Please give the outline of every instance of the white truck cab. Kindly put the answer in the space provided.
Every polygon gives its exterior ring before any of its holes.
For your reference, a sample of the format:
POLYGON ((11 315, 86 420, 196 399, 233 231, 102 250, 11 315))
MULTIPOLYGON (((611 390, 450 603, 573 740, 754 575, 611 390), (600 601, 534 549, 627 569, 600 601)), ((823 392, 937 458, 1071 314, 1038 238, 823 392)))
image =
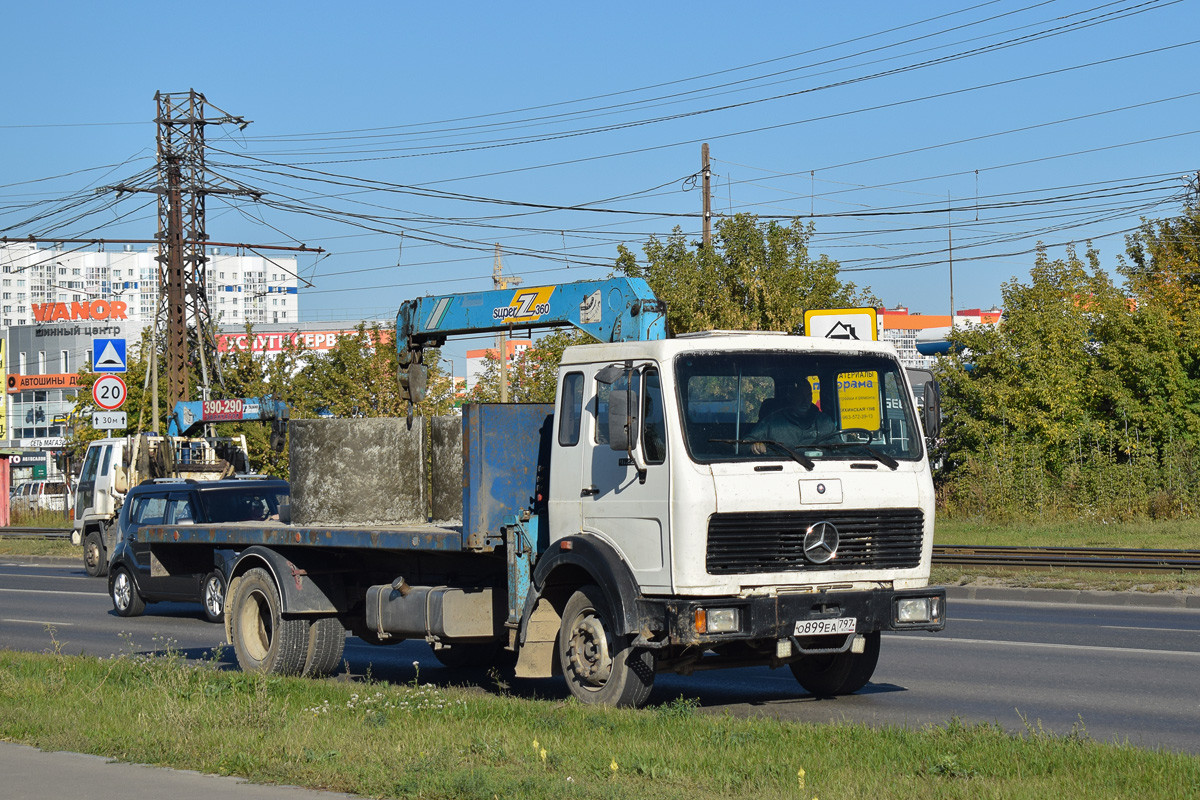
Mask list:
POLYGON ((659 666, 683 672, 700 667, 706 653, 750 652, 791 666, 801 684, 818 695, 856 692, 873 673, 881 630, 940 630, 944 624, 944 589, 928 586, 933 537, 935 497, 924 439, 906 373, 890 344, 756 333, 710 332, 663 340, 573 347, 566 351, 560 369, 548 506, 549 552, 587 540, 602 542, 626 565, 646 602, 666 602, 668 629, 636 640, 657 649, 659 666), (785 436, 778 419, 784 386, 799 379, 812 389, 811 426, 785 436))

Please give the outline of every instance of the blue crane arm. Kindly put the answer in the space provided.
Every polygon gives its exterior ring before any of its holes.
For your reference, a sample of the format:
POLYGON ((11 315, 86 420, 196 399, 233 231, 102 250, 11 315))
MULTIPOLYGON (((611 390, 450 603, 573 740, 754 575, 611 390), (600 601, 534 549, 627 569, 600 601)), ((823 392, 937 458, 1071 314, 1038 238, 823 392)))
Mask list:
POLYGON ((287 404, 268 395, 260 397, 219 400, 187 401, 178 402, 170 416, 167 433, 171 436, 188 436, 207 423, 238 421, 268 421, 286 423, 290 413, 287 404))
POLYGON ((414 378, 412 367, 422 364, 424 347, 439 346, 450 336, 522 329, 529 330, 572 326, 588 333, 603 342, 659 340, 667 337, 665 304, 656 297, 643 278, 623 278, 424 297, 403 302, 397 315, 397 348, 401 367, 400 379, 402 388, 409 397, 423 394, 423 380, 414 378))

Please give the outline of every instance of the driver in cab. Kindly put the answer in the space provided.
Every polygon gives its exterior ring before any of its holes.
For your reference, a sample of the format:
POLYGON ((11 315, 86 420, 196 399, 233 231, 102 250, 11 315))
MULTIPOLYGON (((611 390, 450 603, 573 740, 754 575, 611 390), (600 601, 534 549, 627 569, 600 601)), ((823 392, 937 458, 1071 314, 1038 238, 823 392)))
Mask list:
POLYGON ((836 430, 833 422, 812 403, 812 389, 807 379, 801 377, 782 382, 783 394, 763 402, 764 413, 746 438, 756 440, 751 446, 751 452, 758 455, 766 454, 769 447, 766 441, 774 441, 789 447, 799 447, 811 444, 836 430))

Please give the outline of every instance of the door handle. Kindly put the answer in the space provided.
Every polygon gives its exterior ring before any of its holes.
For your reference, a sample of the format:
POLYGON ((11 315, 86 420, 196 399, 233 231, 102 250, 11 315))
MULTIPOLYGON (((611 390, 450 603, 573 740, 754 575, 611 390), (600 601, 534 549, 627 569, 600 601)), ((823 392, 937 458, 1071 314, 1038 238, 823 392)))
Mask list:
POLYGON ((598 488, 594 486, 590 486, 582 489, 581 493, 581 497, 594 496, 598 495, 600 493, 598 488))

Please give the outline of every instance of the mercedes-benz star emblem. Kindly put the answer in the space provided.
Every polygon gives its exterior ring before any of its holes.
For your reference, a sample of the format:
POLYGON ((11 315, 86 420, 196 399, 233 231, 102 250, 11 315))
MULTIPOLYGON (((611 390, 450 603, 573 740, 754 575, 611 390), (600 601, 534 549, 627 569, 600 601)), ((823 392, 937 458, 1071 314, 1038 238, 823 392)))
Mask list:
POLYGON ((835 557, 839 544, 839 534, 836 527, 829 521, 820 521, 809 527, 806 532, 803 544, 804 553, 807 559, 815 564, 822 564, 826 563, 835 557))

